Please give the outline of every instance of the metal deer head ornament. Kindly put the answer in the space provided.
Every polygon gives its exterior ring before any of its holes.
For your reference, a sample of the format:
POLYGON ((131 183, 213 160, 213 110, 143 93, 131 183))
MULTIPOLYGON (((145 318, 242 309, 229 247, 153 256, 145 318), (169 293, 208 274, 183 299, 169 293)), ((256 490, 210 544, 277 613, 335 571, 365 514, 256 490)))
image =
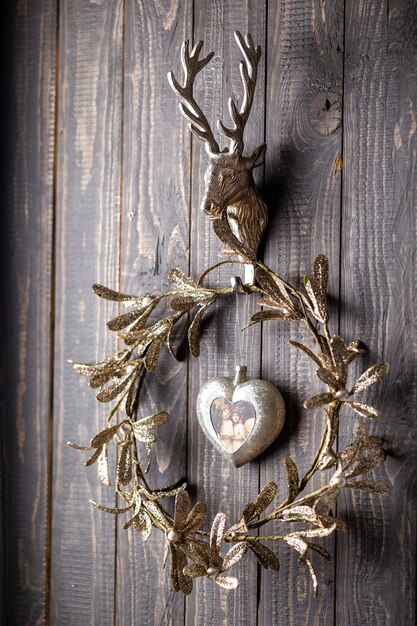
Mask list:
MULTIPOLYGON (((190 53, 188 40, 182 44, 181 57, 184 73, 184 81, 182 86, 177 80, 171 71, 168 75, 170 85, 180 100, 179 108, 186 119, 190 129, 205 145, 209 158, 209 162, 205 175, 205 192, 200 209, 212 220, 222 219, 226 216, 231 231, 240 242, 255 255, 267 224, 267 213, 265 204, 253 180, 252 170, 263 163, 266 147, 265 143, 255 149, 251 156, 244 156, 244 130, 250 113, 256 85, 258 64, 261 54, 260 46, 254 46, 252 38, 248 33, 245 40, 239 32, 235 32, 235 38, 244 58, 240 65, 240 70, 243 86, 243 98, 240 108, 231 97, 228 102, 229 113, 233 123, 233 128, 226 127, 219 119, 217 123, 219 131, 230 140, 230 146, 221 151, 205 116, 195 99, 193 93, 194 82, 197 75, 209 62, 215 53, 213 51, 199 61, 199 55, 203 45, 202 41, 196 44, 190 53)), ((220 254, 225 255, 233 254, 232 250, 225 250, 220 254)))

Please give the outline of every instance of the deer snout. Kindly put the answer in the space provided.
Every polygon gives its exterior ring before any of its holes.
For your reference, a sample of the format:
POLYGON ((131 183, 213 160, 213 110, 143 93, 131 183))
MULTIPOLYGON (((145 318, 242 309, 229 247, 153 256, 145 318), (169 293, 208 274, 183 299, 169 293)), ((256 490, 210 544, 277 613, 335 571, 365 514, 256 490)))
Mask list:
POLYGON ((205 213, 209 218, 214 219, 221 217, 223 211, 223 207, 219 206, 214 202, 208 196, 204 196, 200 207, 201 211, 205 213))

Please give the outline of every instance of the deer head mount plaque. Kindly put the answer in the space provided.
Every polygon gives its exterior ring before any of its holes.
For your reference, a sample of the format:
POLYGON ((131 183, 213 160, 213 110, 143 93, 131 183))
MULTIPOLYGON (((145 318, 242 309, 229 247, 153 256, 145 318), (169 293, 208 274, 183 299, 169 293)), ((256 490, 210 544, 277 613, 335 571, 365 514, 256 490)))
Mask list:
MULTIPOLYGON (((181 58, 184 71, 184 78, 182 86, 171 72, 167 75, 171 86, 180 99, 179 108, 186 119, 190 129, 205 145, 209 158, 209 162, 205 175, 205 192, 200 208, 211 220, 226 219, 234 236, 255 256, 267 223, 267 213, 265 204, 253 180, 252 169, 263 164, 266 147, 265 143, 261 145, 249 156, 244 156, 244 130, 251 110, 257 79, 257 72, 261 51, 259 46, 255 47, 252 38, 249 34, 244 39, 239 32, 235 32, 235 38, 244 58, 240 65, 240 71, 243 87, 243 98, 240 107, 231 97, 228 103, 230 116, 234 125, 230 129, 219 120, 217 124, 220 132, 230 140, 230 148, 220 149, 205 115, 196 101, 193 94, 194 82, 197 75, 209 62, 213 56, 213 51, 199 61, 203 41, 198 42, 189 52, 189 42, 185 41, 182 47, 181 58)), ((220 254, 229 256, 233 251, 226 249, 220 254)))

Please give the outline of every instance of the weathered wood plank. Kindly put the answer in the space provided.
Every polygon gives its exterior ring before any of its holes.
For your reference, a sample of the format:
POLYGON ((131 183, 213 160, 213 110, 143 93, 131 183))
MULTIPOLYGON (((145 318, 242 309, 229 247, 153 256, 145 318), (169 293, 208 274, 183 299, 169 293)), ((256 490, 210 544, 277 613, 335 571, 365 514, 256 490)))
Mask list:
POLYGON ((89 498, 110 505, 115 503, 113 488, 100 488, 95 465, 87 470, 83 465, 85 454, 66 448, 66 440, 85 443, 105 425, 105 407, 98 404, 85 379, 78 379, 67 362, 69 358, 82 361, 102 358, 114 350, 114 340, 104 327, 114 310, 91 293, 91 285, 94 281, 117 286, 119 269, 119 229, 121 140, 123 1, 88 3, 70 0, 60 3, 60 71, 59 75, 56 258, 56 303, 54 393, 54 439, 51 622, 55 624, 114 624, 115 518, 93 508, 88 502, 89 498))
MULTIPOLYGON (((192 3, 176 1, 167 4, 137 1, 126 4, 124 83, 123 192, 122 219, 122 288, 128 292, 141 293, 171 289, 165 274, 174 266, 188 272, 190 147, 189 134, 167 80, 167 73, 177 62, 182 41, 192 34, 192 3)), ((117 623, 122 626, 126 624, 179 624, 184 622, 184 597, 170 589, 169 568, 161 569, 166 542, 163 533, 155 529, 147 544, 135 530, 121 530, 121 519, 118 526, 117 569, 117 623)), ((164 348, 161 362, 155 375, 149 375, 145 383, 139 415, 143 417, 161 409, 170 411, 170 421, 158 433, 148 482, 153 487, 170 486, 185 477, 185 447, 187 424, 187 362, 176 363, 164 348)))
MULTIPOLYGON (((220 510, 226 513, 230 525, 239 519, 243 506, 258 494, 258 461, 237 470, 227 463, 205 438, 197 423, 195 411, 196 396, 201 385, 214 376, 233 375, 236 362, 236 298, 232 296, 217 307, 215 317, 211 316, 203 337, 200 359, 190 361, 188 476, 200 499, 205 499, 208 505, 207 525, 211 524, 216 513, 220 510)), ((242 34, 251 33, 256 44, 261 44, 264 53, 266 2, 195 2, 195 18, 194 41, 204 40, 204 53, 214 50, 215 54, 195 90, 213 129, 219 117, 229 124, 227 100, 232 95, 241 101, 242 87, 238 68, 241 56, 233 35, 234 30, 239 30, 242 34)), ((240 585, 236 592, 228 593, 210 580, 197 580, 192 596, 187 600, 187 624, 256 624, 257 581, 257 564, 250 554, 230 572, 238 576, 240 585)), ((199 209, 204 190, 203 174, 208 161, 203 145, 197 139, 193 141, 191 252, 191 271, 195 276, 210 264, 217 262, 222 245, 213 232, 211 224, 199 209)), ((246 150, 248 154, 264 141, 264 55, 260 63, 255 99, 245 135, 246 150)), ((258 378, 260 370, 260 328, 252 328, 244 333, 244 346, 248 361, 248 376, 258 378)), ((207 282, 213 286, 228 285, 233 274, 243 273, 239 266, 228 266, 220 271, 214 271, 207 282)), ((254 302, 242 296, 239 306, 242 326, 255 308, 254 302)), ((222 147, 229 144, 222 138, 222 147)))
POLYGON ((51 272, 53 217, 53 190, 56 53, 56 1, 10 3, 2 16, 2 151, 1 168, 2 176, 1 281, 2 337, 1 342, 2 366, 1 439, 3 532, 2 565, 4 579, 1 624, 45 624, 47 588, 48 464, 48 437, 50 412, 51 272))
MULTIPOLYGON (((328 255, 331 269, 330 294, 338 297, 340 195, 340 172, 334 172, 341 149, 341 119, 343 56, 343 1, 270 2, 268 17, 268 48, 266 114, 266 140, 268 145, 265 188, 271 222, 267 237, 265 257, 267 264, 293 284, 301 286, 303 275, 311 270, 314 256, 320 253, 328 255)), ((263 370, 265 378, 274 382, 283 392, 287 409, 286 425, 283 432, 261 465, 261 485, 272 479, 278 483, 281 497, 286 497, 286 478, 283 461, 289 455, 297 462, 301 476, 305 473, 321 440, 324 422, 321 412, 305 412, 301 406, 307 396, 319 389, 307 359, 288 345, 289 338, 312 344, 308 332, 294 323, 290 327, 283 322, 269 322, 263 326, 263 370)), ((279 573, 261 572, 259 623, 299 626, 303 624, 333 624, 333 565, 313 557, 320 588, 319 597, 315 600, 309 572, 299 566, 297 553, 282 544, 276 550, 281 562, 279 573)), ((337 333, 337 306, 330 328, 337 333)), ((315 484, 326 479, 322 474, 315 484)), ((333 541, 327 541, 326 546, 331 548, 333 541)))
MULTIPOLYGON (((415 408, 417 399, 415 314, 416 168, 417 145, 416 128, 417 91, 416 84, 416 39, 417 7, 413 1, 398 0, 393 2, 374 1, 346 3, 346 32, 343 221, 342 264, 342 331, 350 338, 358 336, 369 346, 371 363, 383 359, 391 362, 391 371, 388 379, 365 398, 382 409, 382 416, 370 429, 385 437, 390 453, 384 470, 376 470, 374 474, 393 485, 391 498, 352 494, 346 494, 338 509, 348 511, 352 522, 349 534, 338 541, 338 575, 336 623, 353 625, 415 624, 416 537, 414 521, 416 517, 416 431, 415 408)), ((351 415, 341 427, 341 445, 351 436, 356 420, 351 415)))

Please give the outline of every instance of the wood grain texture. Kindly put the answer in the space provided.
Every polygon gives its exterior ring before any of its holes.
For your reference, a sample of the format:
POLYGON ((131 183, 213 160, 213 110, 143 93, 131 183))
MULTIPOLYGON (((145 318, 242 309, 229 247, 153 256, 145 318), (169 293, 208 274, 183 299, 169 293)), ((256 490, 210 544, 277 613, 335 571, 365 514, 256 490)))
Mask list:
MULTIPOLYGON (((414 0, 311 0, 151 0, 89 0, 22 0, 8 3, 3 22, 1 112, 7 123, 2 131, 1 309, 4 322, 1 344, 1 525, 0 622, 9 625, 146 625, 409 626, 416 624, 416 493, 417 431, 416 327, 417 7, 414 0), (97 299, 89 288, 96 281, 130 292, 167 290, 166 272, 175 265, 196 277, 208 264, 217 262, 221 246, 200 208, 207 157, 200 141, 191 138, 165 76, 170 68, 180 75, 180 45, 185 38, 205 41, 203 52, 216 51, 213 59, 197 79, 196 95, 214 129, 217 117, 228 123, 227 98, 241 98, 240 53, 232 35, 235 29, 250 33, 263 50, 256 95, 245 138, 248 154, 264 140, 268 144, 266 167, 256 170, 257 183, 264 184, 270 219, 264 250, 265 262, 296 285, 319 252, 330 258, 333 334, 339 331, 346 339, 363 338, 371 352, 358 366, 384 359, 392 363, 388 379, 365 399, 383 410, 370 430, 385 437, 389 453, 387 463, 374 476, 392 485, 392 498, 353 494, 341 496, 338 515, 349 523, 350 531, 325 544, 337 558, 330 564, 313 557, 319 580, 319 597, 314 599, 308 573, 300 568, 297 555, 283 545, 273 547, 281 562, 280 573, 260 572, 251 554, 231 572, 240 578, 239 590, 227 593, 210 581, 198 580, 190 597, 172 592, 168 571, 160 568, 165 541, 158 530, 145 545, 137 532, 121 530, 123 522, 90 507, 89 497, 111 507, 116 501, 113 490, 100 487, 95 468, 83 468, 86 454, 66 448, 67 439, 85 444, 104 425, 105 406, 99 405, 84 379, 78 379, 66 359, 99 359, 114 351, 116 339, 104 328, 116 306, 97 299), (52 469, 47 458, 54 449, 52 469)), ((233 372, 236 354, 236 303, 233 296, 221 302, 204 326, 201 357, 175 363, 166 352, 155 376, 148 376, 141 415, 167 408, 172 417, 158 435, 149 483, 162 487, 187 477, 193 502, 202 498, 208 503, 207 528, 220 509, 235 523, 245 505, 267 481, 274 480, 285 496, 284 457, 291 455, 303 473, 319 441, 323 426, 321 414, 300 409, 314 378, 308 361, 288 347, 288 338, 309 341, 305 330, 272 321, 243 333, 250 375, 276 382, 287 403, 287 423, 277 442, 257 461, 235 471, 204 437, 196 421, 195 403, 198 390, 208 378, 233 372)), ((350 441, 358 421, 346 412, 342 421, 339 447, 350 441)), ((227 266, 207 279, 209 285, 227 285, 238 267, 227 266)), ((238 302, 241 326, 256 309, 256 298, 241 297, 238 302)))
MULTIPOLYGON (((166 291, 171 288, 166 276, 169 269, 176 267, 188 272, 190 146, 188 129, 184 124, 166 75, 178 58, 182 41, 192 35, 192 3, 176 1, 169 3, 135 1, 126 3, 125 32, 122 239, 122 289, 130 293, 166 291)), ((122 530, 119 519, 117 559, 117 623, 122 626, 126 624, 179 624, 184 622, 184 596, 172 591, 168 565, 164 571, 161 566, 165 548, 165 536, 156 529, 146 544, 134 529, 122 530)), ((149 478, 151 487, 166 487, 183 480, 186 474, 185 442, 187 437, 187 366, 185 361, 176 362, 164 347, 162 360, 155 375, 148 375, 144 385, 140 418, 165 409, 171 414, 168 424, 158 431, 149 478)))
POLYGON ((1 359, 1 454, 2 462, 3 554, 1 559, 4 578, 3 603, 0 619, 2 624, 40 625, 44 623, 47 598, 47 558, 48 440, 50 411, 51 271, 53 216, 53 151, 55 100, 55 69, 56 1, 20 2, 18 12, 10 2, 2 23, 2 44, 7 46, 2 55, 2 119, 3 123, 1 171, 2 175, 1 282, 1 314, 2 318, 1 359))
MULTIPOLYGON (((195 411, 196 396, 202 384, 214 376, 233 375, 236 362, 236 308, 235 295, 217 305, 215 316, 210 315, 202 341, 201 357, 190 361, 188 479, 199 498, 208 501, 207 525, 211 524, 218 510, 225 512, 230 525, 239 519, 243 506, 257 495, 259 470, 256 462, 235 470, 205 438, 198 426, 195 411)), ((251 32, 255 43, 264 47, 266 10, 264 2, 197 1, 194 10, 194 41, 204 40, 204 54, 215 50, 215 54, 196 87, 196 94, 214 130, 217 117, 229 124, 227 100, 231 95, 241 101, 242 89, 238 66, 241 56, 233 35, 235 29, 244 34, 251 32)), ((252 624, 256 622, 257 585, 257 566, 254 557, 250 555, 234 569, 241 583, 234 596, 208 580, 197 580, 193 594, 187 600, 186 624, 252 624)), ((204 190, 203 175, 208 161, 202 143, 193 139, 191 246, 191 272, 195 276, 210 264, 217 262, 222 245, 212 230, 212 225, 199 209, 204 190)), ((258 86, 245 137, 246 150, 248 154, 264 141, 263 128, 264 56, 258 74, 258 86)), ((260 375, 260 328, 252 328, 244 333, 244 346, 248 360, 248 376, 253 379, 260 375)), ((208 281, 212 285, 228 285, 233 274, 243 272, 238 266, 227 266, 222 270, 213 272, 208 281)), ((255 303, 246 301, 243 295, 238 304, 242 327, 254 310, 255 303)), ((221 147, 229 145, 223 138, 221 147)))
MULTIPOLYGON (((266 140, 268 147, 265 188, 271 222, 267 236, 265 259, 268 265, 293 284, 300 285, 302 276, 311 271, 313 259, 319 252, 328 255, 331 270, 329 290, 333 298, 338 296, 339 231, 340 209, 340 172, 335 172, 335 165, 341 152, 341 117, 343 58, 343 2, 305 2, 297 0, 269 2, 266 110, 266 140)), ((261 467, 261 484, 273 479, 277 482, 282 500, 286 495, 286 477, 283 461, 289 455, 296 461, 301 476, 307 470, 321 439, 324 421, 320 411, 305 412, 301 406, 307 396, 321 388, 314 381, 309 360, 288 345, 289 338, 312 345, 306 328, 279 322, 267 322, 263 330, 263 376, 277 385, 283 393, 287 408, 286 424, 276 443, 266 454, 261 467)), ((334 589, 333 566, 318 557, 313 558, 320 586, 320 596, 315 600, 309 572, 299 565, 297 553, 280 544, 276 550, 281 562, 281 569, 278 573, 262 572, 260 582, 259 624, 299 625, 333 625, 333 595, 334 589)), ((337 307, 333 307, 333 331, 337 332, 337 307)), ((326 476, 315 477, 313 485, 325 484, 326 476)), ((325 542, 331 550, 332 540, 325 542)))
POLYGON ((110 506, 115 502, 113 488, 100 487, 95 466, 87 469, 83 466, 87 454, 67 448, 68 439, 85 445, 105 424, 105 407, 97 402, 85 379, 74 374, 68 360, 88 361, 103 358, 114 349, 114 340, 104 325, 114 312, 113 307, 98 299, 91 291, 93 281, 117 286, 119 270, 120 181, 121 151, 123 2, 89 3, 73 0, 60 3, 58 131, 56 273, 56 292, 54 422, 53 514, 52 540, 51 623, 62 626, 72 624, 113 625, 115 557, 115 518, 92 508, 88 498, 110 506))
MULTIPOLYGON (((350 338, 359 335, 368 344, 371 362, 384 359, 392 363, 389 378, 365 398, 382 409, 382 416, 371 429, 385 437, 389 453, 387 464, 374 474, 392 485, 392 497, 384 499, 366 494, 345 496, 340 510, 348 512, 352 522, 349 536, 339 538, 338 546, 337 623, 353 625, 415 624, 416 480, 416 354, 415 313, 416 225, 415 220, 416 128, 417 91, 416 86, 416 36, 417 12, 415 2, 399 1, 391 2, 367 2, 347 3, 346 22, 343 219, 342 264, 342 331, 350 338)), ((341 445, 350 437, 356 420, 349 416, 341 427, 341 445)))

